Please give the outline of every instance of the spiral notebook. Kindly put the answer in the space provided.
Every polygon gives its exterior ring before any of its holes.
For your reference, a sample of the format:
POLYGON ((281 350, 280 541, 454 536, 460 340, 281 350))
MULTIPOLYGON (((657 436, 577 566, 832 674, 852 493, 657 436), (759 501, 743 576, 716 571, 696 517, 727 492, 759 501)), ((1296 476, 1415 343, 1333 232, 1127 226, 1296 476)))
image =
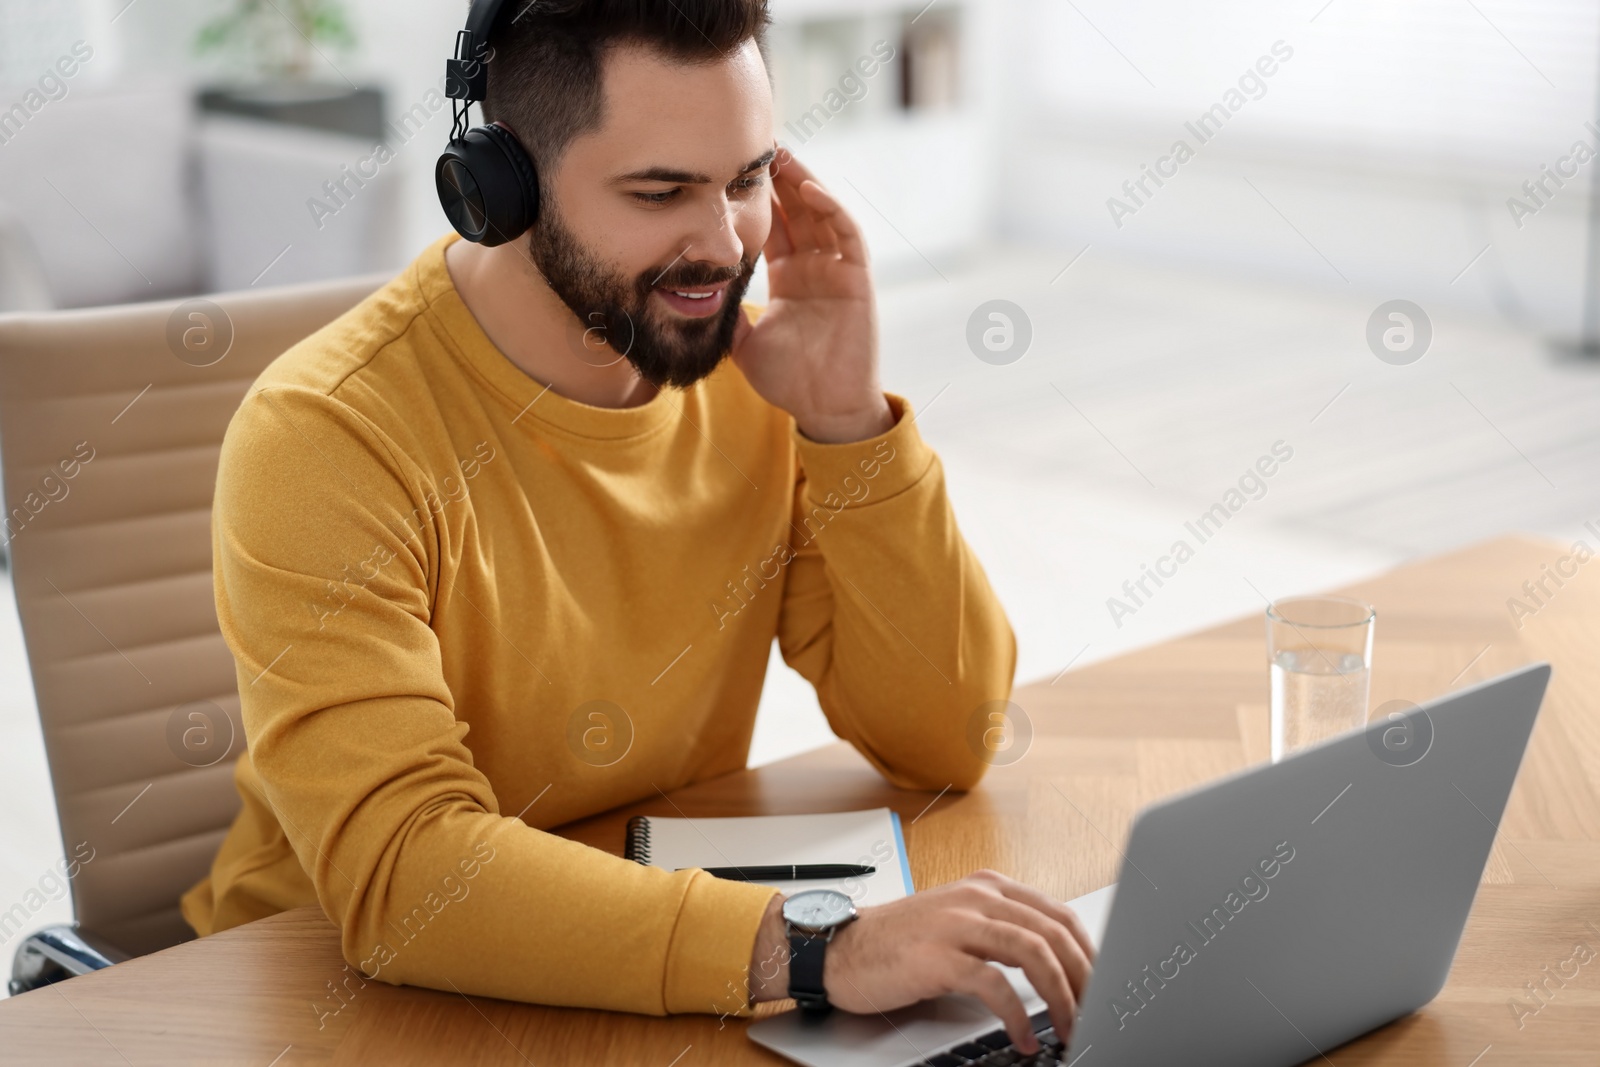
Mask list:
POLYGON ((887 807, 860 811, 814 814, 720 818, 669 818, 637 815, 629 821, 624 857, 640 863, 668 869, 786 864, 846 863, 875 866, 875 873, 857 878, 763 881, 790 894, 808 889, 833 888, 849 894, 858 906, 871 906, 902 898, 914 892, 899 815, 887 807))

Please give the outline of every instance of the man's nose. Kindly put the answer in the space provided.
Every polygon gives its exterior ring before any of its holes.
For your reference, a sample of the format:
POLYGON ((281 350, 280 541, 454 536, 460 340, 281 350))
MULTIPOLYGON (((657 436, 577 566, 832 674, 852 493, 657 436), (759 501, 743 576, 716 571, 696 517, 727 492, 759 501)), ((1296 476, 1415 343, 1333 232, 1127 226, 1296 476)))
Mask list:
POLYGON ((700 224, 691 239, 691 247, 684 258, 718 266, 734 266, 743 258, 743 244, 736 231, 737 207, 725 196, 718 196, 709 201, 705 215, 698 220, 700 224))

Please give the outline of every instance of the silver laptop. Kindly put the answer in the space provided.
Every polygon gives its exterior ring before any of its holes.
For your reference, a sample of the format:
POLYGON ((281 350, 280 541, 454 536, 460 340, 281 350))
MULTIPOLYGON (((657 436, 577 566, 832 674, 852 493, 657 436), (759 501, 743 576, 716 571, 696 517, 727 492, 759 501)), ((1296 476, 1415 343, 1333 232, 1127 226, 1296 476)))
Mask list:
MULTIPOLYGON (((1050 1054, 1035 1060, 1084 1067, 1167 1064, 1278 1067, 1299 1064, 1429 1003, 1445 982, 1552 670, 1537 663, 1337 737, 1271 765, 1256 767, 1144 809, 1130 831, 1117 884, 1074 900, 1100 951, 1069 1045, 1048 1039, 1050 1054)), ((749 1026, 750 1039, 807 1067, 913 1067, 1016 1062, 999 1021, 973 997, 947 996, 878 1016, 832 1012, 816 1020, 791 1012, 749 1026)), ((1041 1001, 1018 969, 1000 967, 1023 998, 1043 1038, 1053 1039, 1041 1001)))

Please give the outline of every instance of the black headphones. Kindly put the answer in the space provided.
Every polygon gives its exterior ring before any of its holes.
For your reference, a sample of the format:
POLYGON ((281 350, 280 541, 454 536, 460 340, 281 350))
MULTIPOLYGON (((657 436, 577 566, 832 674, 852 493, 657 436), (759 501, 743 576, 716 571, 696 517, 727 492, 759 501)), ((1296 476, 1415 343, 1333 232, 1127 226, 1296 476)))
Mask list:
POLYGON ((442 207, 455 229, 464 239, 487 246, 499 245, 521 236, 537 219, 539 208, 539 182, 533 161, 509 128, 495 122, 468 129, 470 104, 483 101, 487 94, 489 37, 504 0, 472 0, 465 29, 457 34, 455 57, 447 61, 446 92, 453 102, 452 138, 436 164, 436 184, 442 207))

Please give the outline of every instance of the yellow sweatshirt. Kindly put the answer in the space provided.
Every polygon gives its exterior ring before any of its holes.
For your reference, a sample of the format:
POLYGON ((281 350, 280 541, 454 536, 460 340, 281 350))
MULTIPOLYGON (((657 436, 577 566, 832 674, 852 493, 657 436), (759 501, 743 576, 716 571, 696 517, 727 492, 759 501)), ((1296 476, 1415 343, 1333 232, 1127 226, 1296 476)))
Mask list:
POLYGON ((341 929, 344 958, 369 978, 532 1002, 656 1013, 748 1011, 747 966, 771 888, 646 867, 542 830, 744 767, 771 643, 816 689, 830 725, 897 786, 968 789, 986 768, 966 739, 975 709, 1010 693, 1016 645, 1001 608, 953 520, 938 461, 895 396, 896 425, 879 438, 843 446, 811 443, 728 362, 703 382, 630 409, 599 409, 565 399, 524 374, 492 345, 454 289, 443 259, 453 236, 439 240, 389 285, 279 358, 262 375, 231 422, 222 451, 213 514, 215 597, 222 631, 235 657, 248 748, 234 775, 244 804, 207 877, 182 898, 184 916, 201 936, 292 907, 317 903, 341 929))

